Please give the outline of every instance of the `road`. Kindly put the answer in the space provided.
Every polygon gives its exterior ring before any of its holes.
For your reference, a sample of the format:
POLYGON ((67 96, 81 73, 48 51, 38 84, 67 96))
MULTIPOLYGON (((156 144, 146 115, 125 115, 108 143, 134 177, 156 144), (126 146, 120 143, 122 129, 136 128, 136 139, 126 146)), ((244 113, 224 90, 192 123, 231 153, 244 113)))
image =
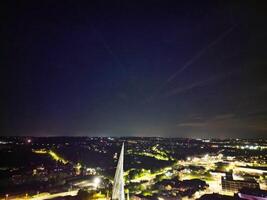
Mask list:
MULTIPOLYGON (((72 196, 76 196, 78 192, 78 190, 73 190, 71 191, 65 192, 61 192, 52 194, 48 193, 41 193, 37 195, 32 196, 32 197, 30 196, 26 197, 28 196, 23 197, 19 196, 11 196, 6 199, 11 200, 23 200, 21 199, 28 200, 43 200, 52 199, 57 197, 72 196)), ((5 200, 5 198, 4 198, 0 200, 5 200)))

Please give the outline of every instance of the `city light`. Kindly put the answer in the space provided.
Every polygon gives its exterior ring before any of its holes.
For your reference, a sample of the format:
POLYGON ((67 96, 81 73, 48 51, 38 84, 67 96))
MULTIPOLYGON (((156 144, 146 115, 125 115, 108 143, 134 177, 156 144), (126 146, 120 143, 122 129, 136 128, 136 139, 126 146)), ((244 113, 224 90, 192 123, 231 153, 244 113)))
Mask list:
MULTIPOLYGON (((162 199, 175 198, 184 193, 188 194, 181 199, 190 199, 189 195, 195 199, 208 194, 217 193, 223 195, 233 196, 237 189, 244 185, 253 185, 247 181, 247 176, 255 178, 254 187, 258 186, 262 189, 266 188, 265 175, 267 166, 264 153, 259 149, 259 155, 249 156, 241 156, 238 154, 226 154, 225 150, 238 151, 242 150, 236 148, 236 144, 230 142, 218 143, 218 149, 210 151, 212 147, 202 151, 203 152, 184 153, 183 157, 178 156, 176 158, 174 153, 184 149, 196 148, 202 149, 203 143, 199 143, 195 144, 193 139, 190 143, 183 144, 182 139, 174 139, 176 146, 171 146, 168 140, 161 139, 161 143, 152 139, 136 139, 136 143, 132 138, 130 143, 127 143, 126 156, 125 158, 128 165, 123 173, 126 188, 131 187, 129 195, 138 195, 150 197, 157 195, 155 199, 161 198, 162 199), (234 180, 225 179, 224 184, 232 183, 230 187, 222 186, 222 177, 228 178, 230 173, 234 180), (147 164, 143 165, 143 160, 148 163, 154 163, 149 167, 147 164), (201 181, 194 184, 196 180, 201 181), (132 155, 129 159, 128 155, 132 155)), ((73 146, 78 150, 82 150, 85 154, 75 160, 75 157, 67 155, 65 151, 65 141, 63 148, 51 149, 47 147, 54 143, 41 143, 47 148, 37 148, 25 144, 36 156, 45 157, 55 165, 47 163, 36 165, 26 177, 20 175, 11 177, 15 184, 22 184, 33 178, 39 181, 48 181, 56 175, 63 184, 68 181, 68 185, 56 186, 56 192, 52 190, 43 191, 42 188, 38 188, 33 196, 30 192, 25 196, 26 191, 22 194, 16 196, 10 194, 2 199, 18 199, 22 196, 32 200, 44 200, 69 195, 73 196, 78 195, 80 190, 84 190, 88 192, 97 192, 103 196, 112 194, 98 191, 104 191, 114 183, 108 172, 113 168, 117 169, 115 166, 118 161, 113 159, 115 152, 110 148, 114 142, 121 145, 121 140, 112 140, 101 138, 101 142, 95 142, 86 144, 82 141, 80 147, 76 141, 67 141, 69 148, 73 146), (114 165, 98 166, 90 165, 91 159, 86 156, 91 152, 104 156, 101 158, 107 161, 103 154, 109 154, 111 160, 114 165), (73 159, 67 161, 62 157, 67 157, 73 159), (83 150, 88 148, 88 152, 83 150)), ((248 145, 247 151, 254 152, 258 150, 250 148, 249 147, 253 145, 240 141, 239 147, 248 145)), ((209 146, 214 143, 211 139, 210 142, 204 141, 209 146)), ((71 148, 68 155, 73 155, 71 148)), ((9 168, 0 168, 0 169, 5 170, 9 168)))
POLYGON ((99 177, 95 177, 93 183, 94 181, 94 187, 97 188, 99 187, 101 180, 99 177))

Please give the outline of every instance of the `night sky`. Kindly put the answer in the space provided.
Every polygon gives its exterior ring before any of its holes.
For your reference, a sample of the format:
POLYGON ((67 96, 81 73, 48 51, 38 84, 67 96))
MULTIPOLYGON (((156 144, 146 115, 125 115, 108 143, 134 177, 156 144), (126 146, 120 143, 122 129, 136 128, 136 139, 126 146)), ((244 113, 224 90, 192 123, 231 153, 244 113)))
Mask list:
POLYGON ((55 136, 152 136, 208 138, 267 138, 267 5, 262 1, 247 3, 243 1, 198 1, 183 3, 179 1, 86 1, 26 1, 1 1, 1 59, 1 124, 0 135, 55 136))

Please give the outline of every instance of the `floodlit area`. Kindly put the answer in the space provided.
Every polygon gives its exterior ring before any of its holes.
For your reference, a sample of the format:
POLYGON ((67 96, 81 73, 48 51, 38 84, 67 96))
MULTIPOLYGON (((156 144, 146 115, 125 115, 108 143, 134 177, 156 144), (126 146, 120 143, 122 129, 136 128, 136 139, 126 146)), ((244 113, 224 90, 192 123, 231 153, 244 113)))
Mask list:
MULTIPOLYGON (((92 199, 110 199, 112 195, 112 187, 116 184, 113 179, 118 161, 120 156, 118 147, 123 141, 126 145, 123 164, 123 177, 120 181, 124 180, 125 196, 132 198, 138 198, 138 196, 149 198, 179 198, 183 200, 198 199, 204 195, 216 193, 221 195, 234 196, 237 190, 236 188, 230 189, 225 189, 221 180, 230 177, 235 181, 239 181, 244 182, 254 180, 261 190, 266 190, 266 162, 262 156, 252 156, 248 158, 243 156, 228 155, 227 151, 238 151, 234 144, 232 148, 228 143, 227 149, 224 144, 214 149, 214 144, 210 145, 207 141, 201 143, 196 139, 197 145, 192 142, 191 147, 180 142, 176 142, 168 145, 157 140, 147 141, 142 145, 143 139, 139 143, 132 140, 122 140, 117 141, 109 138, 105 139, 102 138, 97 145, 90 146, 90 139, 86 146, 82 141, 82 146, 77 148, 92 154, 96 153, 97 156, 94 162, 101 161, 99 157, 100 154, 105 161, 101 167, 94 166, 90 166, 91 160, 89 155, 87 164, 83 159, 73 159, 71 142, 65 143, 61 146, 54 147, 36 148, 31 147, 31 151, 34 156, 45 159, 50 163, 50 168, 43 164, 39 165, 32 169, 29 176, 12 176, 14 183, 21 184, 28 180, 38 181, 41 183, 48 183, 52 186, 45 191, 39 190, 34 193, 26 191, 16 195, 8 193, 5 199, 19 199, 24 198, 34 200, 42 200, 63 197, 69 197, 77 198, 82 195, 86 195, 92 199), (186 153, 180 155, 175 154, 184 149, 188 149, 186 153), (190 148, 195 148, 199 148, 199 152, 191 151, 190 148), (116 147, 117 151, 110 151, 112 146, 116 147), (69 154, 66 154, 66 148, 70 148, 69 154), (102 145, 104 140, 106 144, 105 148, 102 145), (203 147, 204 144, 212 147, 203 147), (60 151, 62 147, 65 151, 60 151)), ((263 154, 264 149, 258 148, 253 148, 240 151, 249 151, 253 153, 257 151, 263 154)), ((86 154, 84 158, 88 158, 86 154)))

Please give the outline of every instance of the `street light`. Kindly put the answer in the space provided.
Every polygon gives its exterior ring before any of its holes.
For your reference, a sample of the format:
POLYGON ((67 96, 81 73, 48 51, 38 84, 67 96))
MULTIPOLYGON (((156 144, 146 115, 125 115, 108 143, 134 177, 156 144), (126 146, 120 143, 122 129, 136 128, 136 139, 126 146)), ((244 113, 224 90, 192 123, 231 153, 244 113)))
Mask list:
POLYGON ((96 188, 96 190, 99 185, 101 181, 99 177, 95 177, 94 182, 93 180, 95 188, 96 188))

